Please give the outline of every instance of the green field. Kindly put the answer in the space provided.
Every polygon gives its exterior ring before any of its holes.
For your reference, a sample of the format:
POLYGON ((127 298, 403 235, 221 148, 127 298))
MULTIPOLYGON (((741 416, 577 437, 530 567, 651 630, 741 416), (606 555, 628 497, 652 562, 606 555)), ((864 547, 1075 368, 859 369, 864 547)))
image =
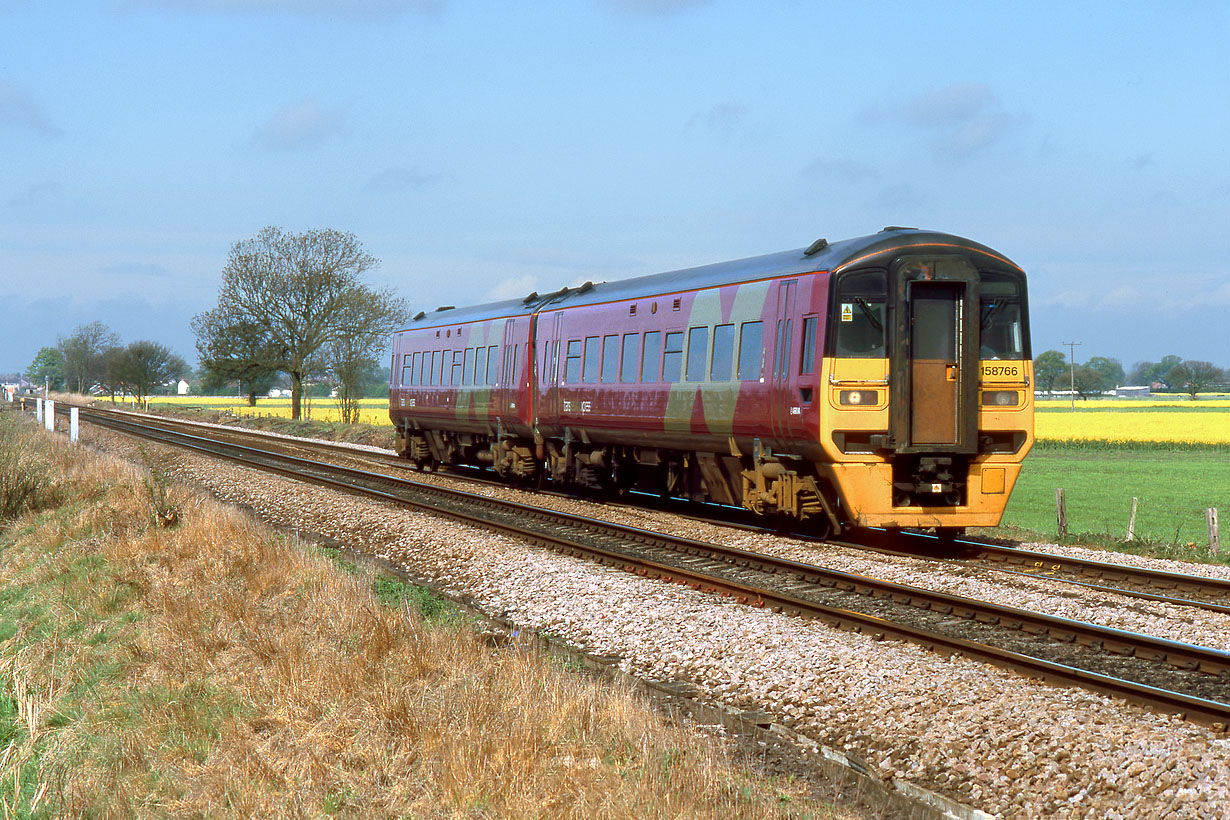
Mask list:
MULTIPOLYGON (((1061 486, 1065 491, 1070 532, 1117 540, 1125 537, 1133 497, 1139 499, 1135 533, 1142 540, 1175 544, 1180 556, 1185 548, 1195 557, 1207 547, 1206 508, 1216 507, 1221 515, 1230 515, 1230 448, 1222 446, 1175 448, 1147 444, 1094 447, 1052 445, 1037 447, 1027 458, 1003 519, 1004 527, 1030 530, 1050 538, 1056 534, 1055 490, 1061 486)), ((1224 554, 1230 559, 1230 533, 1223 527, 1224 554)))

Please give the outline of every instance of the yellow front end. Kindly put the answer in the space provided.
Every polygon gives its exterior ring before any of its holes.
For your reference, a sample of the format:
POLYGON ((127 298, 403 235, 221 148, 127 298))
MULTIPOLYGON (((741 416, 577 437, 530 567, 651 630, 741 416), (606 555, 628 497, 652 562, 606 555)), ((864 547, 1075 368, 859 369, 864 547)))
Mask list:
POLYGON ((817 470, 835 486, 849 521, 857 527, 959 528, 997 526, 1020 470, 1022 459, 1033 444, 1033 403, 1031 363, 1027 361, 981 361, 977 403, 979 453, 970 456, 961 504, 938 506, 897 505, 894 497, 888 359, 826 359, 821 377, 826 388, 819 432, 824 457, 817 470))

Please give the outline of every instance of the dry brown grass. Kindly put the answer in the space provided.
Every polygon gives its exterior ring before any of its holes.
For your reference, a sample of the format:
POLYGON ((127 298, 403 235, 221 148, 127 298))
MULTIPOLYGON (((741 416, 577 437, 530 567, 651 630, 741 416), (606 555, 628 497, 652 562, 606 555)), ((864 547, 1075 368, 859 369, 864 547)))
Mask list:
POLYGON ((0 540, 0 574, 21 599, 6 594, 0 621, 10 624, 0 649, 0 670, 11 704, 0 784, 5 813, 91 817, 504 817, 515 818, 832 817, 833 809, 809 798, 803 785, 750 775, 693 731, 667 723, 629 691, 603 686, 522 644, 493 650, 463 620, 426 621, 415 607, 389 607, 373 593, 372 577, 270 532, 242 514, 171 486, 162 502, 178 509, 180 525, 167 529, 155 523, 150 479, 131 467, 51 446, 38 432, 25 446, 55 468, 72 500, 52 512, 27 513, 0 540))

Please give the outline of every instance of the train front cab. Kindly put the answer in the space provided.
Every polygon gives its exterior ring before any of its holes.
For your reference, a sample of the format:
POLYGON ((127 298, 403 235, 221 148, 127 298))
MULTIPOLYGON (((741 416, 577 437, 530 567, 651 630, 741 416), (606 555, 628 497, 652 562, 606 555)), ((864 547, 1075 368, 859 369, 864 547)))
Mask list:
POLYGON ((845 518, 858 527, 931 528, 946 534, 970 527, 997 526, 1034 435, 1025 276, 1008 262, 979 251, 928 254, 922 248, 906 249, 887 266, 835 272, 830 290, 830 319, 823 373, 826 405, 820 433, 825 456, 818 468, 838 492, 845 518))

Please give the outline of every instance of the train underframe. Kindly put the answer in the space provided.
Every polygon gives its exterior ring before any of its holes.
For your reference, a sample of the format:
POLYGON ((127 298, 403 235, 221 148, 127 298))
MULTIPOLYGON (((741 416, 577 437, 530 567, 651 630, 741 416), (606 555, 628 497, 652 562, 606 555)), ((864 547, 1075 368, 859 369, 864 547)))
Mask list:
POLYGON ((824 536, 864 527, 932 529, 945 538, 962 532, 966 526, 995 525, 1001 509, 970 503, 984 491, 981 468, 968 457, 947 455, 914 455, 868 463, 817 463, 804 458, 770 453, 755 440, 747 453, 730 440, 730 452, 703 452, 589 442, 576 439, 530 438, 407 427, 398 433, 397 450, 418 469, 433 470, 441 466, 466 466, 488 469, 507 481, 538 487, 549 483, 579 491, 618 494, 632 491, 746 509, 765 518, 784 519, 824 536))

